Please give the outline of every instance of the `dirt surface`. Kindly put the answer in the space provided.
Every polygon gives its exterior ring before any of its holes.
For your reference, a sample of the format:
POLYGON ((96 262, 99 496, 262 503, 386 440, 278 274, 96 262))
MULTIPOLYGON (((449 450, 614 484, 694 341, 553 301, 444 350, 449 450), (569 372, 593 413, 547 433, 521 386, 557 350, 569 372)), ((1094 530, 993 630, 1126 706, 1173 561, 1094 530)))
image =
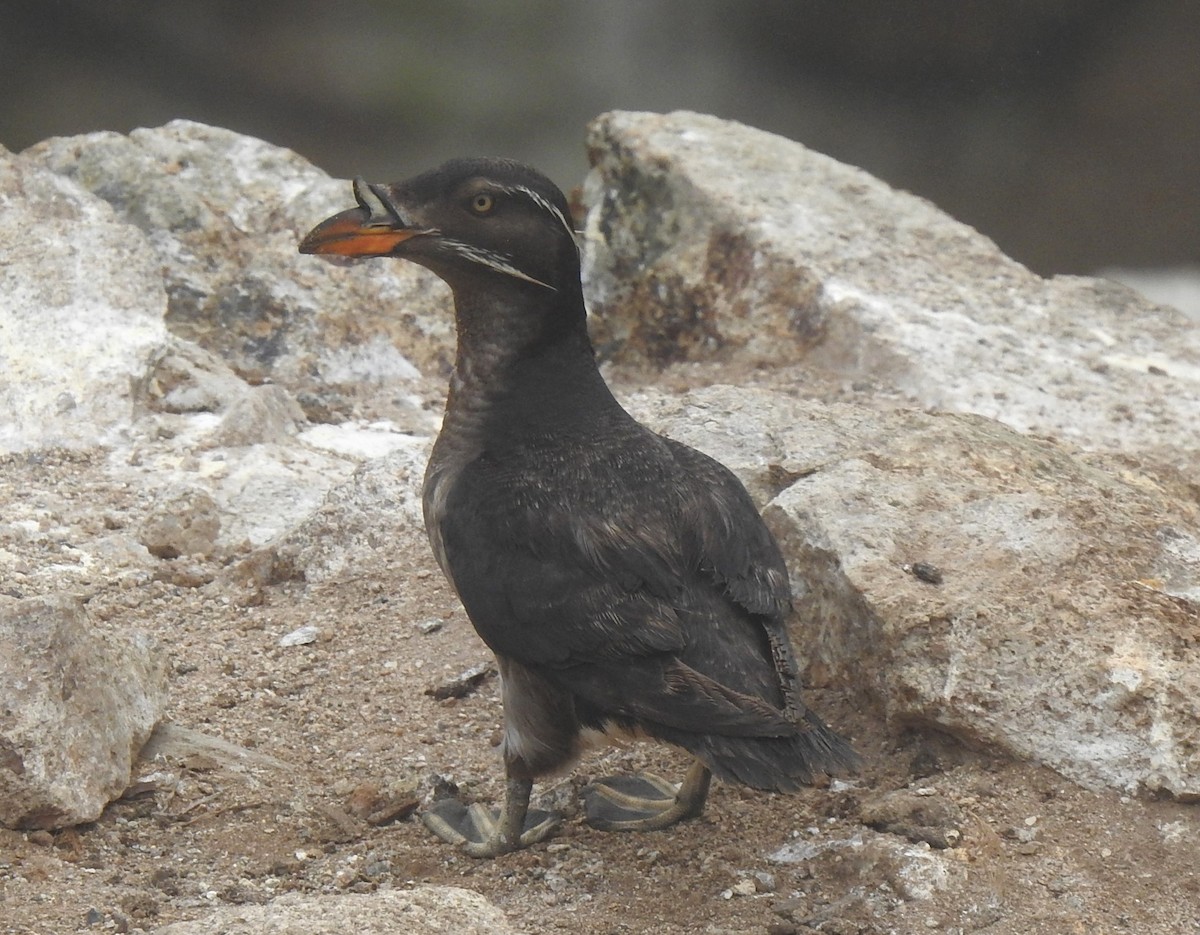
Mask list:
MULTIPOLYGON (((493 861, 472 861, 431 837, 410 813, 412 803, 453 782, 468 796, 495 802, 502 792, 497 748, 501 715, 496 677, 489 674, 463 697, 438 700, 428 692, 490 658, 425 548, 392 553, 387 567, 330 587, 288 581, 259 588, 228 584, 219 562, 182 569, 164 561, 159 581, 76 577, 92 616, 103 625, 155 634, 171 657, 172 732, 142 762, 132 791, 91 825, 55 832, 0 831, 0 933, 137 932, 204 915, 217 905, 260 903, 286 892, 360 892, 421 882, 468 887, 496 902, 517 928, 533 933, 775 933, 801 932, 1174 933, 1200 931, 1196 807, 1083 789, 1047 770, 960 748, 946 738, 883 723, 870 700, 855 685, 807 694, 811 704, 851 738, 867 763, 863 775, 787 797, 715 784, 705 816, 662 833, 604 834, 585 827, 577 812, 577 791, 588 778, 643 767, 682 779, 686 758, 665 748, 643 745, 597 752, 537 792, 570 813, 561 833, 550 843, 493 861), (280 638, 306 625, 318 628, 315 642, 281 647, 280 638), (195 744, 193 730, 241 749, 195 744), (796 860, 772 860, 788 844, 796 860)), ((105 480, 101 453, 7 458, 2 464, 0 511, 34 506, 68 531, 81 516, 121 515, 133 493, 105 480)), ((25 563, 72 562, 70 537, 44 536, 22 544, 25 563)), ((37 587, 0 582, 5 592, 28 597, 37 587)))

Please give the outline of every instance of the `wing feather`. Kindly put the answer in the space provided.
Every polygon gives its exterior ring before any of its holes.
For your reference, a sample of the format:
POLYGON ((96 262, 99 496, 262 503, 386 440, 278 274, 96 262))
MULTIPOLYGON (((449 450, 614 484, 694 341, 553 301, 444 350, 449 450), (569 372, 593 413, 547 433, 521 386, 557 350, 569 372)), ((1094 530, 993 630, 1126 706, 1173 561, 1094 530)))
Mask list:
POLYGON ((746 736, 782 736, 798 729, 793 689, 796 675, 783 619, 791 604, 784 560, 744 488, 726 468, 696 451, 647 432, 631 446, 609 446, 582 454, 585 464, 551 482, 536 470, 518 475, 482 457, 464 468, 450 493, 440 532, 451 576, 476 629, 493 650, 556 679, 599 712, 641 723, 746 736))

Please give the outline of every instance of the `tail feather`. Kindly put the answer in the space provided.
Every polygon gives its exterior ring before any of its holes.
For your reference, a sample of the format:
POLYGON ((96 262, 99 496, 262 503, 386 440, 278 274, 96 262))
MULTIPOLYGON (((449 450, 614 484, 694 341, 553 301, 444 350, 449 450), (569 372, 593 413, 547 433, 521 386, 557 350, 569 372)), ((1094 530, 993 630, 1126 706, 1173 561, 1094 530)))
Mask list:
POLYGON ((794 735, 778 737, 725 736, 650 728, 650 732, 663 739, 686 749, 707 765, 717 777, 763 790, 789 792, 809 784, 819 775, 839 775, 855 771, 861 766, 861 759, 845 740, 811 712, 805 712, 804 721, 794 735))

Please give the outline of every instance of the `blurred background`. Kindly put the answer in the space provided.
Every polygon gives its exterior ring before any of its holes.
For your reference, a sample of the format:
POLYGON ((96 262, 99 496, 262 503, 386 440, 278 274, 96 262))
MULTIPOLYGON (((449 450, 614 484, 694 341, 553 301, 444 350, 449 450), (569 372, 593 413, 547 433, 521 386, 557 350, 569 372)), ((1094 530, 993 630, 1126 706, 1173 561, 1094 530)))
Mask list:
POLYGON ((226 127, 295 149, 334 175, 394 180, 458 154, 508 155, 540 166, 566 189, 579 183, 587 169, 583 127, 592 116, 609 109, 700 110, 777 132, 919 194, 994 238, 1006 252, 1042 273, 1090 273, 1109 267, 1200 268, 1200 3, 1195 0, 796 0, 490 0, 0 0, 0 143, 15 152, 47 136, 158 125, 179 116, 226 127))

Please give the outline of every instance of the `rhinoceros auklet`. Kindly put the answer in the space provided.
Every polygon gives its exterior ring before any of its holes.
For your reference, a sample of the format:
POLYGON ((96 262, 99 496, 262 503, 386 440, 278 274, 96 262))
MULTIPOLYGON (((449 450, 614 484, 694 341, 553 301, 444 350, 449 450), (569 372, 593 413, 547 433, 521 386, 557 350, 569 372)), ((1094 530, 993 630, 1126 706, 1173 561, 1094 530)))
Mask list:
POLYGON ((428 828, 477 857, 494 856, 536 843, 554 832, 560 816, 528 809, 533 780, 566 767, 578 753, 585 729, 634 733, 680 746, 696 759, 680 788, 646 774, 599 780, 584 790, 588 823, 605 830, 655 830, 701 813, 712 775, 763 790, 794 790, 815 775, 854 767, 857 758, 847 743, 804 706, 786 623, 792 595, 782 555, 741 483, 721 463, 638 424, 614 398, 598 370, 586 328, 578 251, 566 199, 550 180, 531 168, 503 160, 465 158, 393 186, 354 181, 358 206, 321 222, 301 243, 301 253, 403 258, 429 268, 452 288, 456 312, 457 350, 442 430, 432 451, 424 482, 424 519, 433 550, 477 631, 496 656, 502 684, 506 802, 499 812, 442 799, 423 814, 428 828))

